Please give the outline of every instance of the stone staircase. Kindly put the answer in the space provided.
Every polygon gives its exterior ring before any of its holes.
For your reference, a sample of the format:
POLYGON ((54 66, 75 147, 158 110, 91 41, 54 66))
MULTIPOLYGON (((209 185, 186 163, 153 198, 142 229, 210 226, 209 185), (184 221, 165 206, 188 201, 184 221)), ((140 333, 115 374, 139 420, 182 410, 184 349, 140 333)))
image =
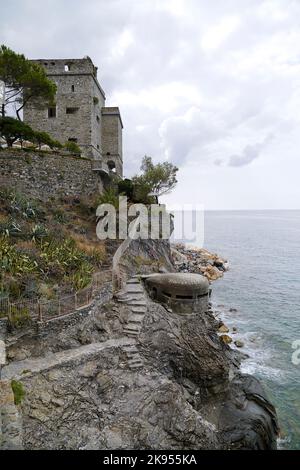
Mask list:
MULTIPOLYGON (((115 296, 117 301, 126 305, 130 310, 127 324, 123 332, 130 338, 137 339, 138 336, 141 330, 142 322, 147 309, 147 302, 143 287, 140 282, 139 277, 137 276, 129 279, 121 291, 115 296)), ((133 370, 138 369, 143 367, 143 361, 137 349, 136 345, 131 345, 123 347, 123 349, 127 356, 129 367, 133 370)))

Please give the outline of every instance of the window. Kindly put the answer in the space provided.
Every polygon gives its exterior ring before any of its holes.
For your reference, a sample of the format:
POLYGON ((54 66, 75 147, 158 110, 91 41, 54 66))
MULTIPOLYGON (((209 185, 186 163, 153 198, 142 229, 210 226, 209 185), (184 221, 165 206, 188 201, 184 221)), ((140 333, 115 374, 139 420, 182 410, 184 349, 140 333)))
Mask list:
POLYGON ((48 63, 46 62, 43 63, 45 64, 43 65, 48 66, 48 63))
POLYGON ((162 292, 163 294, 164 295, 168 297, 171 297, 171 294, 164 291, 162 292))
POLYGON ((75 88, 73 84, 71 87, 71 91, 74 92, 75 90, 75 88))
POLYGON ((69 72, 70 70, 70 65, 69 64, 65 64, 64 69, 65 72, 69 72))
POLYGON ((99 124, 100 119, 99 116, 96 116, 96 119, 99 124))
POLYGON ((48 118, 55 118, 56 116, 56 107, 52 106, 53 107, 49 107, 48 110, 48 118))
POLYGON ((55 62, 51 62, 51 65, 54 66, 55 66, 55 62))
POLYGON ((107 160, 107 165, 110 171, 116 172, 116 166, 114 161, 110 160, 108 162, 107 160))
POLYGON ((191 299, 194 297, 187 295, 176 295, 176 298, 179 299, 191 299))
POLYGON ((207 297, 208 295, 208 293, 204 294, 201 294, 197 296, 198 299, 201 298, 207 297))
POLYGON ((100 148, 98 144, 97 145, 97 149, 99 149, 100 148))
POLYGON ((73 142, 77 143, 78 139, 73 137, 69 138, 68 139, 69 142, 73 142))
POLYGON ((110 155, 110 152, 107 152, 106 155, 110 155))
POLYGON ((78 112, 79 108, 77 107, 67 107, 66 110, 66 114, 76 114, 78 112))

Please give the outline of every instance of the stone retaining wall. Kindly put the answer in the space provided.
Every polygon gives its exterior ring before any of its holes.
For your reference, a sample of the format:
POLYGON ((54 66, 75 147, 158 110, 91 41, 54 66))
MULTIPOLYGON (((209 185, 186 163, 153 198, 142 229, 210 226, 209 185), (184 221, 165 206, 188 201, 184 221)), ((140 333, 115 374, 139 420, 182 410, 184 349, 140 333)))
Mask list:
POLYGON ((37 330, 39 335, 45 336, 50 333, 60 332, 78 324, 83 317, 89 315, 96 301, 98 306, 102 305, 106 303, 112 299, 112 283, 107 281, 99 291, 93 302, 88 306, 79 310, 64 316, 58 317, 60 318, 55 318, 47 322, 37 323, 37 330))
POLYGON ((65 196, 90 196, 94 194, 101 193, 103 190, 104 181, 98 172, 92 170, 92 165, 93 160, 67 155, 59 155, 55 153, 39 152, 27 152, 16 149, 6 149, 0 151, 0 186, 5 186, 10 188, 14 188, 31 196, 44 200, 65 196))

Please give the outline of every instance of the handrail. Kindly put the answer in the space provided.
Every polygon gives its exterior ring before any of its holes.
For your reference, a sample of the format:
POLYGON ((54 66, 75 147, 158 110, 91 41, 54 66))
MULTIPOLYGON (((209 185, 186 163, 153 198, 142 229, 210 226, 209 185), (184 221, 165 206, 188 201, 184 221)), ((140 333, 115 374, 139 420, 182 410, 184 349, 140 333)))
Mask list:
POLYGON ((137 227, 140 222, 140 217, 137 217, 131 227, 127 237, 118 248, 115 253, 113 257, 112 268, 112 280, 113 294, 122 289, 124 283, 120 272, 119 263, 124 253, 129 246, 131 242, 134 238, 137 231, 137 227))

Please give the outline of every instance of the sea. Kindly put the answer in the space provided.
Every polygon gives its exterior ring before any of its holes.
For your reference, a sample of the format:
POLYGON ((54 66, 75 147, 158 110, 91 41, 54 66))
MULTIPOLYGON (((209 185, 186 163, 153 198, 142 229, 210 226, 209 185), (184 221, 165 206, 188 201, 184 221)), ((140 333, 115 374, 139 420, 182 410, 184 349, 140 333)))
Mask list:
POLYGON ((277 410, 281 432, 278 441, 278 449, 300 449, 300 211, 206 211, 204 217, 204 248, 217 253, 229 261, 229 269, 220 280, 214 282, 212 300, 214 307, 222 319, 230 329, 233 340, 239 339, 245 344, 241 350, 250 356, 241 364, 242 371, 253 375, 260 379, 265 391, 277 410), (232 327, 237 327, 237 333, 232 334, 232 327))

